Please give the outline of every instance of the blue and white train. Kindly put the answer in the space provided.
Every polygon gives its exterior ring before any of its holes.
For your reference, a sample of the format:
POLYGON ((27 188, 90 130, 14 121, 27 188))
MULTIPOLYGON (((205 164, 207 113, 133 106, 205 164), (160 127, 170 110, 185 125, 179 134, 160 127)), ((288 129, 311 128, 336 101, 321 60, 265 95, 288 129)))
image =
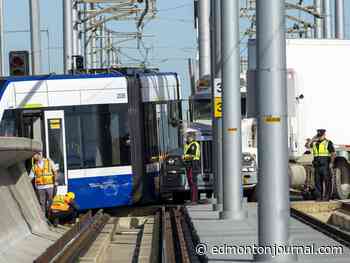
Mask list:
POLYGON ((166 153, 181 146, 182 142, 179 125, 182 118, 180 84, 176 73, 137 73, 130 74, 113 73, 93 75, 58 75, 3 78, 0 83, 0 136, 14 136, 35 138, 43 142, 44 154, 55 162, 63 179, 58 191, 73 191, 76 195, 78 203, 81 209, 103 208, 127 205, 155 199, 157 191, 155 182, 159 173, 160 161, 166 153))

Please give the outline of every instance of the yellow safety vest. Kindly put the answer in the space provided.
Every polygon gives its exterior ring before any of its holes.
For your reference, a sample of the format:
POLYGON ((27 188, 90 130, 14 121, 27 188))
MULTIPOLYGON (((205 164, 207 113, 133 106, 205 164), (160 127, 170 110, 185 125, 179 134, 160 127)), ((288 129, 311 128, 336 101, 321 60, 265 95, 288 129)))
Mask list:
POLYGON ((184 155, 185 159, 190 158, 194 158, 191 160, 200 160, 200 144, 196 141, 194 141, 189 144, 185 144, 184 147, 184 155), (193 154, 189 154, 188 152, 190 148, 192 145, 196 145, 196 151, 194 155, 193 154))
POLYGON ((53 200, 52 204, 50 208, 52 209, 50 210, 63 211, 68 211, 70 206, 71 200, 70 198, 64 195, 56 195, 53 200))
POLYGON ((330 157, 330 152, 328 150, 328 145, 329 141, 327 140, 323 140, 323 141, 319 143, 319 146, 317 150, 317 144, 315 143, 313 143, 313 149, 312 147, 313 152, 313 156, 316 157, 330 157))
POLYGON ((38 164, 34 164, 33 169, 32 167, 35 177, 35 184, 38 185, 46 185, 53 184, 54 182, 54 177, 52 171, 51 165, 49 160, 47 159, 43 159, 44 164, 42 168, 37 165, 38 164))

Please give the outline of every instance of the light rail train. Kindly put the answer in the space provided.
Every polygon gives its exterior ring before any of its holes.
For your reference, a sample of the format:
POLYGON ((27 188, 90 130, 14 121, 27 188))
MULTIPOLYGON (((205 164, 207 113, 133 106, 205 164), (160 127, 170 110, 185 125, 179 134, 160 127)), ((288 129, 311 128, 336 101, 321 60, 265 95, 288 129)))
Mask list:
POLYGON ((157 194, 156 183, 160 168, 160 161, 166 153, 181 146, 182 142, 179 124, 182 120, 180 82, 176 73, 132 72, 130 74, 114 73, 90 75, 56 75, 2 78, 0 85, 0 136, 25 136, 43 141, 44 154, 56 163, 62 178, 58 191, 75 191, 78 205, 83 209, 102 208, 129 205, 139 202, 155 200, 157 194))

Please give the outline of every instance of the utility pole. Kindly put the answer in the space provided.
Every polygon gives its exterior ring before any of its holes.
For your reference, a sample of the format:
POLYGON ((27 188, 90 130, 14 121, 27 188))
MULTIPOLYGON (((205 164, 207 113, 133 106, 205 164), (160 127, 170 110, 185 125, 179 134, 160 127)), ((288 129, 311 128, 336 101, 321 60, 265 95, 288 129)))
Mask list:
MULTIPOLYGON (((90 46, 89 44, 90 50, 90 67, 93 68, 97 68, 97 64, 96 66, 97 61, 96 44, 96 31, 97 29, 95 28, 96 22, 96 17, 94 17, 90 19, 90 22, 89 27, 95 27, 91 30, 90 35, 90 46)), ((95 6, 92 2, 90 5, 90 10, 94 10, 95 8, 95 6)))
MULTIPOLYGON (((315 27, 315 38, 319 39, 323 38, 322 25, 322 19, 320 18, 315 17, 314 19, 315 27)), ((322 4, 321 0, 314 0, 315 11, 319 14, 321 15, 323 14, 322 9, 322 4)))
POLYGON ((323 0, 324 19, 323 28, 324 26, 324 38, 330 39, 331 37, 332 39, 332 29, 331 12, 331 5, 330 0, 323 0))
POLYGON ((100 68, 103 68, 104 66, 104 61, 105 47, 106 49, 105 44, 105 25, 103 24, 101 24, 99 29, 100 33, 99 35, 100 37, 100 68))
MULTIPOLYGON (((258 146, 259 166, 258 201, 258 245, 263 247, 276 245, 287 246, 289 239, 289 220, 290 216, 289 191, 288 164, 288 143, 287 123, 286 58, 285 15, 285 0, 258 0, 257 5, 257 83, 258 105, 258 146)), ((255 257, 257 261, 272 262, 284 262, 286 255, 281 255, 280 258, 273 258, 273 254, 266 254, 255 257)))
POLYGON ((222 30, 221 35, 222 42, 221 44, 222 64, 223 116, 223 129, 222 127, 223 145, 223 210, 220 218, 225 219, 241 220, 245 218, 246 214, 243 209, 242 204, 243 197, 241 169, 242 154, 241 139, 241 105, 240 82, 240 53, 239 8, 239 1, 226 0, 222 0, 221 5, 221 26, 222 30))
POLYGON ((78 2, 74 0, 72 12, 72 17, 73 35, 73 39, 72 43, 73 47, 73 52, 72 50, 73 55, 80 55, 80 48, 79 33, 80 35, 79 28, 79 17, 78 2))
POLYGON ((1 76, 5 76, 4 56, 4 5, 3 0, 0 0, 0 74, 1 76))
MULTIPOLYGON (((221 66, 221 0, 211 0, 211 42, 212 43, 211 48, 212 60, 211 58, 212 92, 212 100, 213 114, 215 111, 215 101, 216 93, 219 93, 214 89, 222 89, 221 86, 222 69, 221 66), (220 87, 218 86, 220 82, 220 87)), ((214 210, 221 211, 223 207, 223 196, 222 173, 222 117, 216 117, 214 113, 212 117, 213 141, 213 150, 212 159, 215 182, 215 191, 216 203, 214 206, 214 210)))
POLYGON ((31 41, 31 46, 32 74, 35 75, 41 74, 41 45, 40 24, 40 9, 39 0, 30 0, 30 6, 29 4, 30 14, 30 19, 31 41))
POLYGON ((345 31, 344 26, 345 22, 344 5, 344 0, 335 0, 335 37, 338 39, 344 39, 345 37, 345 31))
POLYGON ((108 31, 107 36, 107 66, 109 69, 112 65, 112 32, 110 31, 108 31))
POLYGON ((90 47, 89 44, 89 32, 87 31, 88 25, 89 25, 87 20, 88 4, 84 2, 83 7, 84 12, 83 19, 83 34, 84 60, 84 65, 86 69, 90 68, 91 66, 91 62, 89 52, 90 47))
POLYGON ((73 45, 73 32, 72 11, 73 7, 72 4, 72 0, 63 0, 63 53, 64 73, 66 74, 72 69, 72 65, 73 45))
POLYGON ((199 2, 198 0, 199 10, 199 19, 198 17, 199 23, 199 64, 200 62, 199 69, 199 74, 200 79, 207 75, 211 74, 210 69, 210 22, 209 24, 210 16, 210 0, 200 0, 199 2))

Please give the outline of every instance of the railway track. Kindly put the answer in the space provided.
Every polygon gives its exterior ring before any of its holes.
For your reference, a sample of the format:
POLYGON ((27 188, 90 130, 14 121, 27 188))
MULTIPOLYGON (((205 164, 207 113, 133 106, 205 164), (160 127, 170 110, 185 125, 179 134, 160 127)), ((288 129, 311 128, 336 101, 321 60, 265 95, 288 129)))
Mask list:
POLYGON ((90 211, 86 214, 63 236, 34 261, 38 263, 49 262, 85 262, 83 263, 96 262, 106 263, 115 262, 145 262, 158 263, 165 262, 169 263, 182 262, 186 263, 195 262, 203 262, 204 258, 197 257, 194 248, 198 241, 191 225, 186 209, 182 206, 155 206, 157 207, 135 208, 122 209, 116 213, 108 214, 100 210, 93 217, 90 211))
POLYGON ((320 232, 333 239, 341 244, 346 247, 350 248, 350 203, 337 204, 333 202, 322 202, 318 204, 320 208, 318 211, 315 204, 311 212, 308 208, 303 211, 303 209, 299 207, 295 208, 291 207, 291 216, 299 221, 308 225, 320 232))

